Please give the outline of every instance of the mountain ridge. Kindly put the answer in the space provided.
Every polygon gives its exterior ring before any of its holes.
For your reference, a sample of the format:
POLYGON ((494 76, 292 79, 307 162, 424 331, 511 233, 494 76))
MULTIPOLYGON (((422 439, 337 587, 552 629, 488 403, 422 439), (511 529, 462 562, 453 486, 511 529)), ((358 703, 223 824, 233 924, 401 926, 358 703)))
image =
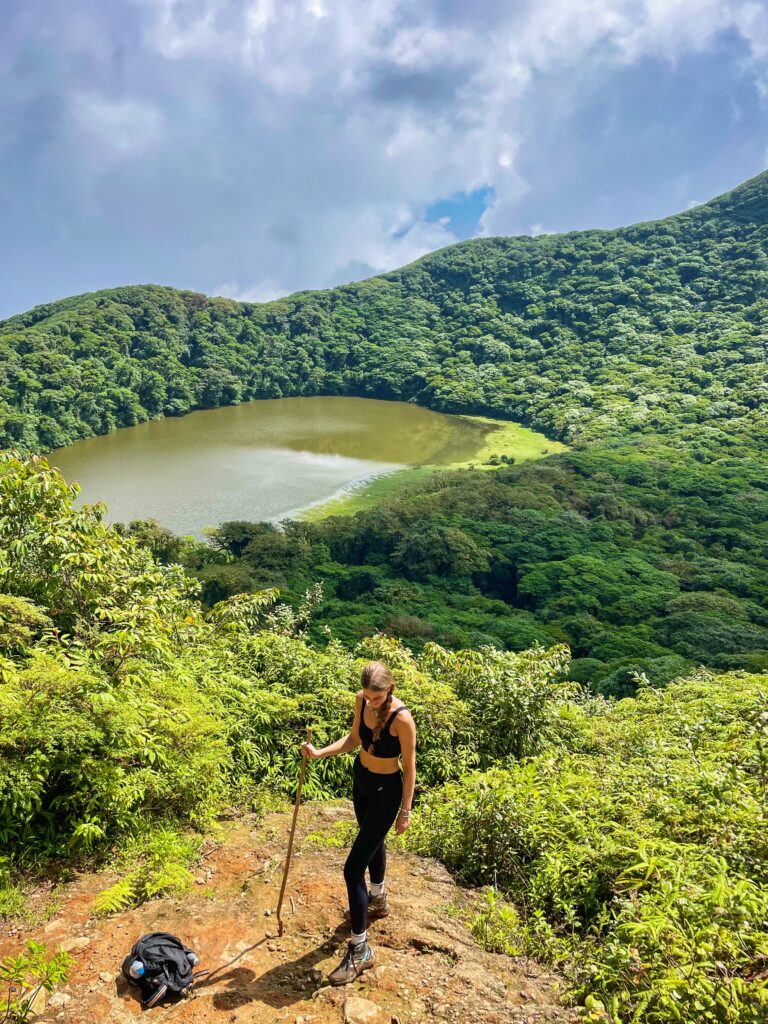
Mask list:
MULTIPOLYGON (((37 304, 29 309, 0 320, 0 329, 41 309, 86 299, 90 296, 117 293, 130 288, 157 289, 187 296, 204 296, 207 300, 227 302, 244 308, 261 307, 340 289, 345 289, 380 279, 388 279, 441 254, 463 248, 469 248, 483 242, 496 243, 511 240, 543 244, 565 238, 570 239, 597 233, 607 235, 653 226, 677 218, 694 218, 713 208, 730 208, 733 197, 749 196, 747 203, 739 202, 737 208, 740 212, 744 206, 755 207, 768 221, 768 169, 730 189, 690 208, 667 216, 610 228, 590 228, 559 232, 548 232, 539 236, 525 235, 491 235, 464 239, 431 251, 395 269, 378 273, 365 278, 343 282, 328 288, 306 288, 263 302, 254 302, 151 282, 138 282, 84 292, 37 304), (764 187, 765 194, 753 199, 752 190, 764 187)), ((735 219, 740 223, 745 221, 742 212, 735 219)))
POLYGON ((613 443, 629 434, 676 434, 691 443, 703 443, 708 423, 721 446, 737 448, 763 427, 755 403, 763 387, 768 284, 768 175, 764 174, 694 210, 632 227, 529 238, 474 239, 436 252, 388 274, 328 290, 304 292, 265 304, 247 304, 159 286, 125 286, 45 304, 0 324, 0 445, 40 452, 143 420, 260 398, 331 394, 413 401, 440 411, 490 415, 517 421, 572 445, 613 443))

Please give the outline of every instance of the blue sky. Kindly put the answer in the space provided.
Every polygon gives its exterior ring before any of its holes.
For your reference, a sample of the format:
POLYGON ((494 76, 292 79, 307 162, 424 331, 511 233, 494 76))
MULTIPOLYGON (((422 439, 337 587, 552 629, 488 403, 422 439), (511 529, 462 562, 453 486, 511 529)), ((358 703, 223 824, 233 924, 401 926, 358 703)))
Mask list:
POLYGON ((81 0, 5 0, 0 48, 0 256, 0 317, 70 294, 135 282, 153 282, 259 301, 304 288, 328 286, 397 267, 434 248, 477 235, 524 234, 613 226, 664 216, 728 190, 768 166, 768 4, 762 0, 429 0, 81 0))

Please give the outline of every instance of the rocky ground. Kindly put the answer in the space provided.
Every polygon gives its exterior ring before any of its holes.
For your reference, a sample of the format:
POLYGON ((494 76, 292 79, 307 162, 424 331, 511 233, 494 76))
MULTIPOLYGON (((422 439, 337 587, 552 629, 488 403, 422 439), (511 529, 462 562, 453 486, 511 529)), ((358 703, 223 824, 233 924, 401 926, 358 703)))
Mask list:
POLYGON ((564 1024, 578 1017, 558 1004, 558 980, 531 962, 483 952, 456 913, 468 897, 438 863, 399 852, 391 856, 388 871, 390 917, 372 924, 368 933, 376 954, 376 967, 345 988, 330 988, 324 978, 337 964, 349 931, 344 923, 343 848, 324 845, 322 838, 337 835, 351 815, 347 805, 315 804, 302 809, 294 857, 283 909, 284 935, 278 939, 275 912, 290 821, 289 814, 272 814, 259 821, 240 820, 229 825, 223 841, 205 853, 194 889, 181 899, 161 899, 102 919, 92 916, 94 896, 117 879, 108 872, 79 876, 63 888, 55 915, 38 926, 0 925, 0 958, 18 952, 29 937, 70 951, 75 963, 68 982, 36 1007, 36 1021, 88 1024, 133 1021, 143 1014, 135 992, 119 975, 120 963, 140 934, 157 930, 174 932, 201 956, 201 966, 217 972, 198 986, 193 998, 147 1011, 154 1021, 242 1024, 409 1024, 444 1021, 474 1024, 564 1024))

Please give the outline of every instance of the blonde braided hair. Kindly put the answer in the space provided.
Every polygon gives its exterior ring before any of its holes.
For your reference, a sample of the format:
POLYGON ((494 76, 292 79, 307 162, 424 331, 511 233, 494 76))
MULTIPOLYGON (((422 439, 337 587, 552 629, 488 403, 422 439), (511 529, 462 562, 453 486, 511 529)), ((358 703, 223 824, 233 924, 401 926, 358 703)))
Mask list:
POLYGON ((395 685, 391 671, 385 663, 378 661, 374 661, 366 664, 363 668, 361 675, 362 689, 377 692, 388 691, 386 700, 377 713, 377 722, 373 732, 372 742, 369 748, 369 752, 373 753, 373 747, 380 737, 391 708, 395 685))

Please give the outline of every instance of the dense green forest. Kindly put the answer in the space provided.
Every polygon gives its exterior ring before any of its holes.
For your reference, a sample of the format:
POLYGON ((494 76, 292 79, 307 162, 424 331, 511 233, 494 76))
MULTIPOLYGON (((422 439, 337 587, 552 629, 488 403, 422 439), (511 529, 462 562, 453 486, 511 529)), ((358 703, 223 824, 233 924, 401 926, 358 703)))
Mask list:
POLYGON ((302 293, 266 305, 246 304, 153 286, 119 288, 40 306, 0 324, 0 446, 39 452, 142 420, 261 397, 330 394, 412 400, 444 411, 485 413, 515 419, 572 445, 617 443, 651 434, 677 435, 694 453, 720 454, 765 442, 765 342, 768 313, 768 174, 763 174, 723 197, 677 216, 624 229, 527 238, 480 238, 444 249, 396 272, 324 292, 302 293))
POLYGON ((570 675, 608 694, 631 692, 638 671, 660 685, 694 664, 752 669, 764 667, 768 624, 766 525, 766 350, 768 307, 768 175, 762 175, 723 197, 667 220, 622 229, 528 239, 482 239, 453 246, 392 274, 321 293, 304 293, 266 305, 248 305, 155 287, 115 289, 37 308, 0 325, 3 443, 35 451, 140 420, 254 397, 330 393, 412 400, 450 411, 483 412, 512 417, 569 442, 573 452, 489 475, 469 472, 437 476, 354 518, 303 525, 228 524, 213 538, 216 551, 173 541, 150 527, 133 527, 159 557, 176 557, 201 579, 207 604, 241 591, 278 585, 296 610, 307 587, 322 580, 326 599, 314 615, 313 640, 327 639, 326 627, 350 645, 378 628, 419 647, 433 638, 448 647, 491 645, 519 651, 535 643, 568 642, 575 656, 570 675))
MULTIPOLYGON (((126 863, 131 867, 98 901, 103 914, 190 884, 196 837, 225 809, 269 806, 272 792, 294 788, 305 724, 312 724, 320 744, 340 735, 349 725, 362 659, 385 658, 419 725, 418 801, 406 841, 415 850, 438 855, 465 880, 488 887, 470 922, 479 940, 491 949, 533 955, 560 968, 588 1021, 721 1024, 760 1024, 768 1011, 768 902, 766 788, 768 781, 768 675, 697 673, 660 691, 645 686, 639 696, 616 703, 561 681, 569 653, 562 645, 518 654, 489 649, 452 652, 430 643, 416 657, 392 638, 374 635, 350 650, 336 641, 319 651, 306 635, 305 624, 270 592, 232 597, 207 610, 198 601, 199 584, 102 521, 102 508, 75 509, 73 490, 41 460, 24 461, 5 453, 0 465, 0 916, 23 913, 25 879, 71 864, 126 863)), ((349 767, 347 756, 311 763, 305 790, 312 796, 347 794, 349 767)))
MULTIPOLYGON (((409 846, 442 858, 462 879, 489 888, 471 923, 479 940, 492 949, 533 955, 561 969, 587 1021, 759 1024, 768 1014, 768 826, 765 795, 768 778, 768 459, 765 455, 768 175, 678 217, 616 231, 463 243, 367 283, 250 306, 162 288, 123 288, 40 307, 0 325, 0 444, 32 453, 139 420, 256 397, 329 393, 411 400, 449 411, 488 413, 519 420, 569 444, 570 451, 526 464, 434 474, 359 515, 304 524, 223 523, 206 544, 173 536, 154 523, 107 527, 101 508, 75 508, 75 491, 41 460, 0 453, 0 915, 22 914, 26 881, 55 867, 127 856, 132 869, 100 899, 103 913, 188 884, 196 840, 225 808, 262 808, 294 787, 305 724, 325 743, 347 728, 362 660, 383 657, 419 724, 419 789, 409 846)), ((346 795, 349 767, 341 758, 312 764, 306 785, 309 796, 346 795)))
POLYGON ((653 452, 586 450, 490 472, 480 470, 438 474, 354 517, 335 517, 313 523, 286 522, 280 530, 269 524, 228 523, 213 532, 214 553, 206 545, 176 540, 156 526, 135 523, 130 531, 162 558, 183 561, 201 581, 207 605, 238 592, 276 585, 297 609, 306 590, 322 579, 325 598, 315 610, 310 635, 321 644, 330 632, 351 645, 378 629, 403 638, 416 650, 432 639, 448 647, 494 646, 519 651, 536 644, 568 643, 573 654, 570 676, 604 693, 623 695, 634 690, 634 675, 642 672, 655 684, 662 684, 699 663, 721 668, 768 669, 768 565, 767 561, 768 477, 763 459, 726 457, 709 464, 681 457, 671 446, 653 452))

